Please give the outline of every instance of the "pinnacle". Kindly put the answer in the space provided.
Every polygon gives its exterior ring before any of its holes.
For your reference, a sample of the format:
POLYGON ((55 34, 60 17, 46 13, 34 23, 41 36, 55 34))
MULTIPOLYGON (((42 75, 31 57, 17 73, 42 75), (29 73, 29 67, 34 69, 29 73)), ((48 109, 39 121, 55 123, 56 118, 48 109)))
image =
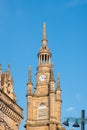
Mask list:
POLYGON ((46 23, 44 21, 43 26, 43 35, 42 42, 42 46, 46 46, 47 42, 46 35, 46 23))

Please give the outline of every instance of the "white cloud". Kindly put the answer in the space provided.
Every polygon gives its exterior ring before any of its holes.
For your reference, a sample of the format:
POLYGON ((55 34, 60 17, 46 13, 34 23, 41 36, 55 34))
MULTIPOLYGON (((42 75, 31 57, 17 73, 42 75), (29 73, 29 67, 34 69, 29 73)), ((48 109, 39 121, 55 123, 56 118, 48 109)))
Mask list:
POLYGON ((71 112, 71 111, 75 110, 75 107, 70 107, 66 109, 67 112, 71 112))

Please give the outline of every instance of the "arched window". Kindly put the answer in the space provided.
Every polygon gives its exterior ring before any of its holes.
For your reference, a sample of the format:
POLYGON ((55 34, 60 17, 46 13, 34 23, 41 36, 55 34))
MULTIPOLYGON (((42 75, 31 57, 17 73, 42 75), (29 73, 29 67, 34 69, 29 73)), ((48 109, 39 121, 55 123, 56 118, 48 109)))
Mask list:
POLYGON ((38 108, 38 118, 41 119, 45 119, 46 117, 46 105, 42 103, 41 103, 38 108))

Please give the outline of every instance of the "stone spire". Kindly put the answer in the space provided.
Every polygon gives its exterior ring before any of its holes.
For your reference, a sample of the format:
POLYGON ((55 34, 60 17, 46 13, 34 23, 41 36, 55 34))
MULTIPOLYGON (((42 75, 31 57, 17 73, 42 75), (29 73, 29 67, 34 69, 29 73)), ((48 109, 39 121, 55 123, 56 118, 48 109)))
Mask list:
POLYGON ((60 90, 60 73, 58 73, 57 82, 57 90, 60 90))
POLYGON ((46 40, 46 23, 44 21, 43 26, 43 39, 46 40))
POLYGON ((28 73, 28 83, 32 83, 32 79, 31 76, 32 78, 31 70, 31 66, 29 66, 28 73))
POLYGON ((45 46, 46 46, 47 42, 46 35, 46 23, 44 21, 43 26, 43 32, 42 45, 45 46))

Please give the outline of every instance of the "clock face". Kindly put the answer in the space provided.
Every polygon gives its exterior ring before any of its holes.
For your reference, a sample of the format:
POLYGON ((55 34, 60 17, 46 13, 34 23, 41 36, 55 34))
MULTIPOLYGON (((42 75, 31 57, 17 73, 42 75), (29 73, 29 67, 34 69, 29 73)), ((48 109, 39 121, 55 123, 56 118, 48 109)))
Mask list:
POLYGON ((46 80, 46 76, 44 75, 40 75, 39 78, 40 81, 45 81, 46 80))

